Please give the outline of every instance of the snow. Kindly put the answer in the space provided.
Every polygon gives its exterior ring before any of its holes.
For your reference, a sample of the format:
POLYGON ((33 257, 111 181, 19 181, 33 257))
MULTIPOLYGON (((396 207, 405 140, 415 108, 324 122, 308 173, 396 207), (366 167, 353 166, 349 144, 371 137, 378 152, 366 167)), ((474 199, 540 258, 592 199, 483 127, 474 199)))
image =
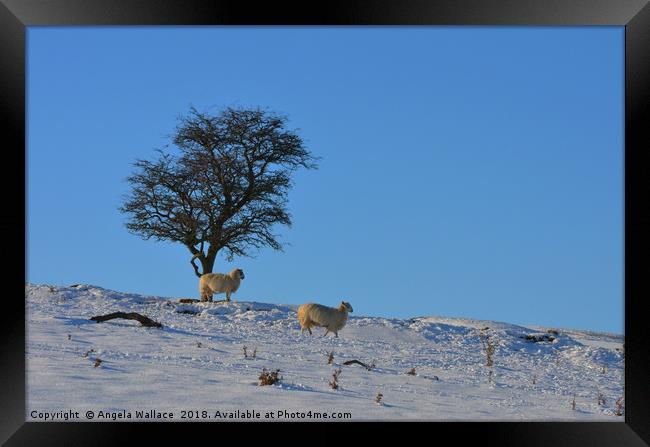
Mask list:
POLYGON ((352 315, 337 339, 317 328, 312 336, 301 334, 296 317, 296 305, 280 305, 239 299, 229 302, 180 304, 177 299, 123 293, 85 284, 66 286, 26 284, 27 420, 42 420, 48 413, 53 420, 86 420, 85 411, 92 410, 97 420, 156 420, 197 421, 232 420, 311 420, 322 420, 334 413, 340 419, 349 412, 352 420, 467 420, 504 421, 527 420, 562 421, 571 420, 624 422, 617 414, 616 401, 624 395, 624 336, 568 329, 529 327, 491 321, 430 316, 407 319, 390 319, 352 315), (119 311, 140 313, 164 324, 162 329, 142 327, 138 321, 116 319, 97 324, 88 318, 119 311), (283 380, 271 386, 258 386, 261 370, 279 370, 283 380), (486 354, 480 337, 483 332, 494 343, 493 367, 486 366, 486 354), (552 335, 555 340, 536 342, 526 340, 526 335, 552 335), (339 389, 329 387, 335 369, 340 368, 339 389), (357 364, 346 366, 342 362, 355 359, 375 367, 369 370, 357 364), (374 401, 378 393, 383 395, 380 405, 374 401), (327 363, 330 351, 334 355, 332 364, 327 363), (414 367, 416 375, 405 374, 414 367), (597 403, 601 393, 605 404, 597 403), (97 357, 103 361, 94 368, 97 357))

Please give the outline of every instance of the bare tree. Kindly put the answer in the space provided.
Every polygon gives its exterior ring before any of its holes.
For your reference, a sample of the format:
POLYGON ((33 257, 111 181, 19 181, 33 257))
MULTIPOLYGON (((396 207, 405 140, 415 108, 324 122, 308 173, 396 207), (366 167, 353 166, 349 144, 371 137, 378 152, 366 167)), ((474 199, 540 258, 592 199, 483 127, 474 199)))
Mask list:
POLYGON ((159 157, 152 161, 139 159, 134 163, 135 171, 127 180, 131 186, 130 194, 125 198, 120 211, 128 216, 127 229, 146 240, 151 239, 178 242, 186 246, 192 255, 190 262, 197 276, 212 272, 217 253, 223 252, 229 262, 235 256, 252 256, 251 250, 267 246, 279 251, 284 247, 272 230, 275 224, 291 226, 291 217, 287 209, 287 195, 292 185, 291 176, 298 168, 315 169, 317 158, 307 150, 301 137, 294 131, 287 129, 287 117, 259 109, 228 108, 215 115, 200 112, 192 107, 188 115, 180 117, 172 141, 176 153, 158 150, 159 157), (194 259, 199 259, 202 269, 200 273, 194 259))

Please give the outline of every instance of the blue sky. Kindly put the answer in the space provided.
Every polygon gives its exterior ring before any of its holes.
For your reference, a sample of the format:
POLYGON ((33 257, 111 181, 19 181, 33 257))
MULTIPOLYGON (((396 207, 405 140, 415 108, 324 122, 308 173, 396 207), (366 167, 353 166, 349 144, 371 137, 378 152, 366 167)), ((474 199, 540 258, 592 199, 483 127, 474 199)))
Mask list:
POLYGON ((277 229, 288 246, 283 253, 262 249, 256 258, 216 259, 215 272, 242 267, 247 276, 235 298, 281 303, 319 302, 335 306, 344 297, 358 314, 397 317, 436 315, 492 319, 514 323, 623 332, 623 269, 624 31, 622 27, 374 27, 366 28, 182 27, 84 28, 34 27, 28 28, 27 282, 65 285, 87 283, 122 291, 173 297, 199 297, 187 249, 178 244, 143 241, 124 228, 125 216, 118 211, 135 158, 153 158, 155 149, 167 145, 178 116, 191 107, 216 112, 225 106, 262 107, 286 114, 314 154, 322 157, 319 170, 299 172, 289 198, 294 227, 277 229))

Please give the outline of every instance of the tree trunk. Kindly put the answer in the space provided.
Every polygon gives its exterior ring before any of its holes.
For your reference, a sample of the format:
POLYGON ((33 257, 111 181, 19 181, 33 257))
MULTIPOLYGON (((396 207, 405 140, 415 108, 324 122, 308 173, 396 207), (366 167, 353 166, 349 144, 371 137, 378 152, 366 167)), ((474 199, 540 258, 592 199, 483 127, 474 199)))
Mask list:
POLYGON ((200 278, 204 274, 208 273, 212 273, 218 250, 208 249, 207 256, 203 251, 203 242, 199 251, 193 245, 187 245, 188 248, 193 255, 190 262, 195 272, 196 276, 200 278), (202 271, 199 271, 199 268, 195 261, 197 258, 200 262, 202 271))
POLYGON ((213 272, 213 269, 216 258, 216 253, 217 252, 213 253, 208 252, 208 255, 204 257, 200 258, 201 263, 202 267, 202 274, 211 273, 213 272))

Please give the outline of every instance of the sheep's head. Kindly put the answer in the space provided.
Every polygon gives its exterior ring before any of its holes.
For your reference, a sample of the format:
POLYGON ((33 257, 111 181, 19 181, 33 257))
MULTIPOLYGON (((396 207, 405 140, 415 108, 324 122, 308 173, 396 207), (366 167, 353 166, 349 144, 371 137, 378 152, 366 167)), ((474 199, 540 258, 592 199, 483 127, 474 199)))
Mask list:
POLYGON ((347 308, 348 312, 353 312, 353 309, 349 302, 342 301, 341 303, 341 307, 347 308))
POLYGON ((244 279, 245 277, 243 270, 238 268, 234 268, 229 274, 230 277, 234 279, 244 279))

